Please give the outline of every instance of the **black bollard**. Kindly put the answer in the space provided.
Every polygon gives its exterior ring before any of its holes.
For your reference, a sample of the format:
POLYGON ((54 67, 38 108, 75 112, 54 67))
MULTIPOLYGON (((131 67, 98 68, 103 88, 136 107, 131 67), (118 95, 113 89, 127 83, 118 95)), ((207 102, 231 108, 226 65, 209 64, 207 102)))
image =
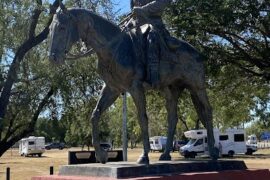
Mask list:
POLYGON ((53 166, 50 166, 50 175, 53 175, 54 174, 54 170, 53 166))
POLYGON ((10 169, 11 168, 7 167, 6 172, 6 180, 10 180, 10 169))

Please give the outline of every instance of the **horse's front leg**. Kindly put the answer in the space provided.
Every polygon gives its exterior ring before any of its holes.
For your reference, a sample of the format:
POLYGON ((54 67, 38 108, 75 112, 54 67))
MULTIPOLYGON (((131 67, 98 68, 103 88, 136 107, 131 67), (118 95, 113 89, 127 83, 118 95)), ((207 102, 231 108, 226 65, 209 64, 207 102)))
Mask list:
POLYGON ((159 159, 160 160, 164 161, 171 160, 170 151, 172 151, 173 143, 173 139, 175 132, 176 126, 178 121, 177 112, 177 105, 179 96, 182 91, 182 88, 181 90, 177 88, 172 86, 172 87, 165 88, 164 90, 166 102, 167 118, 168 123, 167 136, 167 140, 165 150, 161 155, 159 159))
POLYGON ((130 91, 130 93, 133 99, 138 112, 139 125, 140 125, 142 135, 143 139, 143 151, 141 155, 137 161, 138 164, 149 164, 149 159, 148 155, 150 148, 149 138, 148 127, 148 119, 146 113, 146 101, 145 97, 144 90, 141 83, 139 82, 135 82, 130 91))
POLYGON ((107 152, 103 150, 100 146, 99 132, 99 128, 98 125, 100 117, 105 110, 112 105, 112 103, 116 100, 119 95, 119 93, 110 89, 108 86, 104 85, 103 89, 102 89, 100 97, 94 110, 91 117, 92 127, 93 144, 95 149, 96 157, 99 162, 103 163, 103 164, 107 162, 107 152))

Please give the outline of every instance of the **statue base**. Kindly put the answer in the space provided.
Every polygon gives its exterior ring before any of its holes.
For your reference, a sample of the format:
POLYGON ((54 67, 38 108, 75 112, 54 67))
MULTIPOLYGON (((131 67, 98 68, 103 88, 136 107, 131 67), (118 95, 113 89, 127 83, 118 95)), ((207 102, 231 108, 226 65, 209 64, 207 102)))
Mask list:
POLYGON ((70 165, 62 166, 59 171, 59 175, 72 176, 87 176, 100 177, 123 178, 141 177, 148 176, 153 176, 167 174, 201 172, 223 171, 226 170, 246 170, 247 168, 243 161, 229 160, 208 161, 204 160, 195 160, 191 161, 160 161, 152 163, 148 165, 141 165, 134 162, 110 162, 106 164, 90 164, 70 165))
MULTIPOLYGON (((126 180, 259 180, 257 179, 264 180, 269 180, 270 178, 270 173, 268 169, 262 169, 260 170, 234 170, 218 172, 206 172, 190 173, 186 173, 169 175, 149 176, 145 177, 129 178, 123 178, 126 180)), ((54 175, 50 176, 46 176, 34 177, 30 180, 116 180, 119 178, 105 177, 93 177, 89 176, 85 177, 81 176, 67 176, 54 175)))
POLYGON ((135 180, 206 180, 232 180, 230 179, 244 180, 248 179, 249 180, 270 180, 270 173, 268 169, 256 170, 248 170, 244 162, 243 161, 231 160, 206 161, 200 160, 194 160, 192 161, 171 161, 165 162, 161 161, 149 164, 150 165, 140 165, 135 163, 127 162, 112 162, 105 164, 93 163, 95 164, 90 164, 70 165, 62 166, 59 171, 59 175, 35 177, 32 178, 32 180, 114 180, 118 179, 135 180))
POLYGON ((270 180, 270 173, 268 169, 254 170, 248 170, 244 162, 242 161, 229 160, 207 161, 195 160, 193 161, 178 161, 158 162, 152 163, 149 165, 140 165, 135 163, 127 162, 113 162, 106 164, 90 164, 72 165, 62 166, 59 171, 59 175, 33 177, 32 180, 114 180, 118 179, 137 180, 183 180, 181 179, 190 180, 230 180, 232 179, 243 180, 247 179, 252 180, 270 180))

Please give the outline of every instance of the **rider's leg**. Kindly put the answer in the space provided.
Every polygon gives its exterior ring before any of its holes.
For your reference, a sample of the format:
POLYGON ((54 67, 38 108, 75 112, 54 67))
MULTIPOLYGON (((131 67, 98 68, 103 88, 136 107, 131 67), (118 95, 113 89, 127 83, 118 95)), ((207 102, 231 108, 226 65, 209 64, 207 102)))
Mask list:
POLYGON ((153 29, 149 31, 147 38, 148 44, 147 53, 148 71, 147 76, 147 80, 151 83, 153 87, 157 87, 158 86, 160 82, 159 71, 159 60, 160 56, 159 37, 158 32, 157 32, 153 29))

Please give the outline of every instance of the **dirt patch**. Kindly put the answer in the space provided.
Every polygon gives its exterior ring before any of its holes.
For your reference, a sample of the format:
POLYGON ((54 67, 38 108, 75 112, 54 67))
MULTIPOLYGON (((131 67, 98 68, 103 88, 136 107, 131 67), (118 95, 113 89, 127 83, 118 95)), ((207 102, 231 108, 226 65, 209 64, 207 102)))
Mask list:
MULTIPOLYGON (((18 154, 18 150, 7 151, 0 159, 0 180, 5 179, 6 168, 10 166, 11 172, 11 180, 29 180, 32 176, 48 175, 49 173, 50 166, 53 166, 55 174, 57 174, 60 166, 67 164, 68 152, 68 149, 60 150, 49 150, 45 152, 41 158, 37 157, 22 157, 18 154)), ((270 150, 264 149, 265 150, 260 150, 252 156, 239 155, 233 158, 239 160, 244 160, 248 168, 253 169, 270 169, 270 150)), ((142 150, 140 149, 129 149, 128 154, 128 161, 136 161, 140 154, 142 150)), ((157 161, 160 155, 160 152, 153 152, 149 154, 151 161, 157 161)), ((171 153, 172 157, 172 160, 183 160, 183 157, 178 154, 178 152, 173 152, 175 153, 171 153)), ((79 150, 81 149, 75 148, 69 150, 79 150)))

